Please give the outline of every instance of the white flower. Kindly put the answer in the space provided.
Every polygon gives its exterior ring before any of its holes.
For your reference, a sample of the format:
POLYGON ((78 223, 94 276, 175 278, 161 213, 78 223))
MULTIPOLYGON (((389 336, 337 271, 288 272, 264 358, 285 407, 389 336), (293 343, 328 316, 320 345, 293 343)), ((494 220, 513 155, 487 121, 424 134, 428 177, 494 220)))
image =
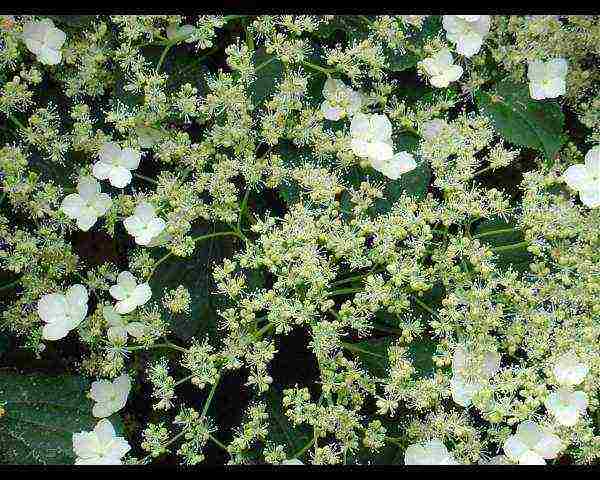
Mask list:
POLYGON ((416 162, 413 155, 407 152, 399 152, 386 161, 380 162, 372 161, 371 164, 374 168, 390 179, 394 180, 398 179, 401 175, 410 171, 416 168, 416 162))
POLYGON ((126 343, 128 334, 135 338, 139 338, 143 336, 146 330, 146 325, 140 322, 134 322, 126 323, 120 314, 115 311, 114 307, 110 306, 103 306, 103 315, 109 326, 107 334, 110 341, 118 343, 126 343))
POLYGON ((580 415, 584 413, 587 408, 588 400, 586 393, 582 391, 574 391, 570 388, 564 387, 550 394, 544 403, 549 412, 556 417, 558 423, 564 426, 573 426, 578 422, 580 415))
POLYGON ((566 60, 562 58, 557 58, 544 63, 541 61, 532 61, 528 62, 528 70, 527 74, 529 81, 529 87, 531 99, 539 100, 549 98, 555 98, 566 93, 566 77, 568 69, 568 65, 566 60))
POLYGON ((122 437, 117 437, 114 429, 111 423, 106 419, 101 419, 92 432, 73 433, 73 449, 77 457, 75 463, 77 465, 122 465, 121 459, 131 448, 127 441, 122 437))
POLYGON ((348 87, 340 80, 328 77, 324 85, 322 93, 325 99, 321 105, 321 111, 326 119, 336 121, 346 116, 352 117, 355 113, 359 111, 363 103, 363 98, 361 94, 348 87))
POLYGON ((178 26, 177 24, 171 23, 167 28, 166 33, 169 40, 177 42, 184 41, 187 43, 193 43, 195 39, 191 36, 196 32, 196 28, 192 25, 186 24, 178 26))
POLYGON ((482 15, 456 15, 456 17, 460 18, 468 22, 475 22, 479 20, 481 16, 482 15))
POLYGON ((166 228, 165 221, 157 217, 154 207, 147 202, 143 201, 138 204, 133 215, 123 220, 123 223, 128 233, 134 237, 137 244, 146 246, 166 228))
POLYGON ((448 452, 447 447, 439 440, 435 439, 424 443, 410 445, 405 452, 405 465, 459 465, 452 454, 448 452))
POLYGON ((123 188, 131 182, 132 177, 131 170, 137 169, 139 165, 141 156, 140 153, 130 148, 121 149, 115 142, 105 142, 99 153, 99 160, 93 165, 93 175, 98 179, 103 180, 108 179, 112 186, 119 188, 123 188))
POLYGON ((105 380, 94 381, 91 386, 90 397, 96 402, 92 411, 93 416, 102 418, 107 417, 118 411, 124 407, 127 401, 128 396, 131 389, 131 382, 129 377, 125 373, 115 379, 113 382, 105 380))
POLYGON ((77 220, 78 227, 83 231, 88 231, 96 222, 99 217, 105 214, 112 204, 112 201, 109 195, 101 192, 100 184, 93 178, 88 176, 83 176, 78 182, 77 189, 78 193, 74 193, 66 196, 63 200, 61 207, 62 211, 69 217, 77 220))
POLYGON ((60 63, 62 58, 61 49, 66 39, 66 33, 55 27, 53 21, 49 19, 45 19, 37 22, 27 22, 24 26, 22 36, 29 51, 36 55, 37 60, 42 63, 48 65, 55 65, 60 63))
POLYGON ((537 424, 531 421, 525 421, 518 425, 516 434, 508 437, 503 446, 504 451, 508 458, 514 462, 523 465, 545 465, 545 459, 550 459, 555 458, 563 447, 561 440, 555 435, 546 430, 542 430, 537 424))
POLYGON ((304 465, 302 461, 296 458, 292 459, 288 459, 281 462, 281 465, 304 465))
POLYGON ((419 64, 429 77, 429 80, 432 86, 439 88, 445 88, 452 82, 457 80, 462 76, 463 70, 461 66, 453 64, 453 59, 449 49, 443 49, 431 57, 429 57, 419 62, 419 64))
POLYGON ((45 340, 57 340, 64 337, 81 323, 87 315, 88 309, 88 291, 83 285, 77 284, 72 286, 66 291, 65 295, 59 294, 46 294, 38 301, 37 310, 40 317, 46 324, 43 328, 42 335, 45 340))
POLYGON ((120 273, 117 279, 117 284, 110 287, 109 292, 114 299, 118 300, 115 306, 115 311, 120 314, 126 314, 132 312, 138 307, 144 305, 151 297, 152 293, 148 283, 138 284, 136 279, 128 270, 120 273))
POLYGON ((356 156, 369 159, 372 167, 392 179, 396 179, 403 173, 410 171, 417 166, 413 156, 407 152, 400 152, 394 156, 392 137, 392 124, 385 115, 377 114, 363 114, 359 112, 354 117, 351 123, 351 146, 356 156))
POLYGON ((464 18, 466 16, 448 15, 443 15, 443 26, 446 32, 446 36, 449 41, 455 44, 457 53, 470 57, 476 54, 482 46, 484 37, 488 34, 490 27, 490 15, 471 16, 474 17, 479 17, 475 20, 469 21, 464 18))
POLYGON ((567 185, 574 190, 578 191, 581 201, 590 208, 596 208, 600 206, 600 146, 596 146, 589 150, 585 157, 585 164, 572 165, 563 173, 563 178, 567 185))
POLYGON ((565 353, 559 357, 554 366, 553 371, 554 374, 558 383, 563 386, 573 386, 578 385, 583 381, 589 370, 589 367, 585 364, 579 361, 579 359, 575 352, 571 350, 571 351, 565 353))
POLYGON ((480 390, 484 388, 488 380, 498 372, 500 365, 500 354, 493 352, 486 352, 482 359, 470 355, 463 346, 458 346, 454 353, 452 366, 453 372, 453 377, 451 380, 451 393, 454 401, 458 404, 464 407, 468 407, 471 403, 473 398, 480 390))

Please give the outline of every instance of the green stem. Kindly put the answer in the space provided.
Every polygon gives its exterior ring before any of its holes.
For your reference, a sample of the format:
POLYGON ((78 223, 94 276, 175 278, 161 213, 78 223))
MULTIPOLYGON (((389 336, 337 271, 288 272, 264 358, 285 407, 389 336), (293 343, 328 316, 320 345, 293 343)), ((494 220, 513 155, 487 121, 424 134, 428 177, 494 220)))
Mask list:
POLYGON ((257 67, 255 69, 255 73, 256 73, 265 67, 276 59, 276 56, 272 56, 272 57, 261 64, 257 67))
POLYGON ((361 348, 353 344, 345 342, 341 342, 341 345, 346 349, 350 351, 367 354, 372 356, 380 358, 385 359, 385 357, 381 355, 375 353, 361 348))
POLYGON ((212 435, 213 434, 209 434, 209 437, 214 443, 227 452, 229 452, 226 446, 212 435))
POLYGON ((158 185, 158 181, 155 180, 149 177, 136 173, 134 173, 133 176, 144 180, 156 185, 158 185))
POLYGON ((298 451, 294 454, 293 454, 292 458, 297 458, 302 455, 315 443, 315 439, 313 435, 313 438, 298 451))
POLYGON ((169 42, 165 47, 159 59, 159 61, 156 67, 155 72, 155 74, 159 72, 168 52, 175 44, 175 42, 169 42))
POLYGON ((435 315, 435 313, 430 307, 415 296, 413 296, 414 302, 424 310, 431 314, 431 315, 435 315))
POLYGON ((240 209, 240 211, 237 226, 237 232, 241 234, 241 226, 242 218, 245 213, 247 209, 247 204, 249 196, 250 191, 249 187, 245 193, 240 209))
POLYGON ((206 400, 202 411, 200 420, 202 421, 205 417, 207 413, 209 407, 211 403, 215 393, 217 387, 220 381, 221 377, 221 375, 219 375, 216 379, 214 384, 212 386, 208 396, 206 400))
POLYGON ((19 128, 23 130, 26 130, 26 128, 17 118, 12 116, 8 116, 8 119, 12 122, 19 128))
POLYGON ((150 346, 145 346, 143 345, 139 346, 127 347, 127 351, 131 352, 141 350, 147 350, 157 348, 169 348, 178 351, 183 352, 187 352, 187 349, 180 347, 169 342, 165 342, 167 343, 154 344, 150 346))
POLYGON ((300 62, 306 67, 310 68, 314 70, 324 74, 328 76, 336 71, 335 69, 328 69, 314 64, 310 62, 304 61, 300 62))

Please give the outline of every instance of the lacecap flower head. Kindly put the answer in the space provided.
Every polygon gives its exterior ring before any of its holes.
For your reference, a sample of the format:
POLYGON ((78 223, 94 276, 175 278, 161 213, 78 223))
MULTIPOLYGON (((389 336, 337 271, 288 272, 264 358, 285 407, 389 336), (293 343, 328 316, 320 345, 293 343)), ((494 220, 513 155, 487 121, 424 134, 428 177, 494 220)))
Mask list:
POLYGON ((141 153, 130 148, 121 149, 115 142, 105 142, 99 153, 99 159, 93 166, 93 174, 97 179, 102 180, 108 179, 111 185, 118 188, 123 188, 131 182, 132 178, 131 171, 137 169, 139 165, 141 157, 141 153))
POLYGON ((117 436, 113 426, 106 418, 99 421, 93 431, 76 433, 73 434, 73 448, 76 458, 75 465, 122 465, 121 459, 131 448, 125 438, 117 436))
POLYGON ((360 110, 363 102, 363 98, 360 93, 355 91, 346 85, 340 80, 328 77, 326 81, 322 92, 325 99, 321 105, 321 111, 326 119, 336 121, 346 116, 351 117, 360 110))
POLYGON ((575 391, 571 388, 567 387, 562 387, 551 393, 545 401, 544 404, 550 413, 555 417, 559 424, 566 426, 574 426, 587 408, 588 402, 587 394, 582 391, 575 391))
POLYGON ((141 338, 144 334, 147 326, 140 322, 126 322, 124 318, 118 313, 116 311, 113 306, 105 305, 103 308, 103 316, 109 326, 107 333, 108 338, 111 342, 126 343, 128 335, 129 335, 135 338, 141 338))
POLYGON ((372 167, 392 179, 397 179, 402 174, 412 170, 417 166, 413 156, 407 152, 400 152, 394 156, 392 136, 392 126, 387 116, 380 114, 367 114, 357 113, 351 123, 351 146, 355 155, 369 160, 372 167))
POLYGON ((579 359, 575 352, 571 350, 561 355, 557 360, 553 368, 553 372, 558 383, 563 386, 572 386, 579 385, 584 379, 589 371, 589 367, 579 359))
POLYGON ((468 407, 471 403, 473 398, 485 385, 490 378, 499 371, 501 356, 496 352, 486 352, 482 359, 471 354, 462 346, 458 346, 455 351, 452 364, 453 374, 451 381, 451 391, 453 399, 456 403, 464 407, 468 407))
POLYGON ((112 201, 109 195, 101 192, 100 184, 93 178, 85 175, 78 180, 77 193, 69 194, 64 198, 60 209, 69 217, 76 220, 79 228, 83 231, 87 231, 96 223, 97 219, 105 214, 111 206, 112 201))
POLYGON ((66 34, 61 30, 56 28, 52 20, 48 19, 35 22, 28 22, 24 25, 22 35, 24 41, 29 51, 36 55, 37 60, 41 63, 48 65, 55 65, 60 63, 62 59, 61 49, 66 39, 66 34))
POLYGON ((66 336, 69 332, 77 327, 86 317, 88 310, 88 291, 83 285, 77 284, 70 287, 64 295, 60 294, 46 294, 38 301, 37 310, 40 317, 46 324, 43 328, 42 333, 43 338, 47 340, 57 340, 66 336))

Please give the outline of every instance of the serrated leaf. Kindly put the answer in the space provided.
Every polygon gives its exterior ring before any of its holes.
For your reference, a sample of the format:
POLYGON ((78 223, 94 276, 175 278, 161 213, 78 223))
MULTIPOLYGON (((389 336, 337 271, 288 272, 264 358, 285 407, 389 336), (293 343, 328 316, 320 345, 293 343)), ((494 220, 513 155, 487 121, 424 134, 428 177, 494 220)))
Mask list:
MULTIPOLYGON (((233 250, 233 242, 232 237, 217 237, 198 242, 195 250, 191 257, 178 258, 173 256, 161 264, 154 273, 150 282, 154 298, 161 298, 167 291, 174 290, 181 284, 188 289, 191 297, 189 314, 174 314, 163 307, 163 314, 169 320, 173 332, 181 341, 188 341, 192 336, 206 336, 216 337, 217 310, 220 306, 220 298, 213 294, 215 288, 211 273, 213 263, 230 256, 233 250)), ((193 232, 194 237, 210 233, 204 229, 200 228, 193 232)))
MULTIPOLYGON (((89 381, 80 377, 67 375, 49 376, 38 374, 21 374, 14 372, 0 371, 0 403, 4 403, 5 414, 0 419, 0 463, 11 464, 73 464, 75 459, 72 449, 72 434, 83 431, 91 431, 99 420, 92 416, 92 402, 87 396, 89 389, 89 381)), ((111 422, 116 426, 111 417, 111 422)))
POLYGON ((274 55, 266 54, 264 51, 260 50, 254 53, 253 60, 255 67, 256 77, 250 86, 251 97, 254 105, 258 107, 275 92, 276 86, 282 77, 283 73, 283 64, 274 55))
POLYGON ((531 147, 544 153, 550 166, 565 140, 563 132, 565 118, 560 107, 556 102, 547 100, 539 101, 531 99, 528 88, 525 86, 506 81, 498 84, 492 94, 481 91, 477 92, 475 96, 478 105, 482 112, 490 116, 497 130, 507 141, 522 146, 531 147))

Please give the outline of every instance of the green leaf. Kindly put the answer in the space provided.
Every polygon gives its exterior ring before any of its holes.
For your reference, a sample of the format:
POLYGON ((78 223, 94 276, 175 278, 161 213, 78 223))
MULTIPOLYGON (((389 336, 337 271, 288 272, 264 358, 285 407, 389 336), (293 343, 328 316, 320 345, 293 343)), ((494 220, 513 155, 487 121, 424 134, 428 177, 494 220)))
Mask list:
POLYGON ((256 78, 250 86, 252 102, 256 106, 261 106, 275 91, 277 85, 283 74, 283 64, 273 55, 266 54, 262 49, 254 53, 253 60, 255 66, 256 78))
POLYGON ((481 91, 477 92, 475 96, 478 105, 482 112, 489 115, 499 133, 508 141, 521 146, 531 147, 544 153, 546 157, 548 165, 552 164, 556 155, 566 140, 563 131, 565 119, 560 107, 555 101, 537 101, 530 98, 529 89, 525 86, 505 81, 498 84, 493 94, 481 91))
POLYGON ((89 382, 80 377, 67 375, 49 376, 34 374, 21 374, 14 372, 0 371, 0 403, 4 403, 5 414, 0 419, 0 463, 9 464, 74 464, 75 456, 72 450, 72 434, 92 430, 99 419, 92 418, 92 402, 87 396, 89 389, 89 382))
POLYGON ((312 439, 312 434, 307 426, 301 426, 295 427, 286 416, 284 412, 282 403, 283 395, 277 388, 272 386, 265 395, 269 414, 270 430, 269 439, 274 442, 285 446, 288 455, 293 455, 308 443, 312 439))
MULTIPOLYGON (((527 271, 531 262, 533 261, 533 255, 523 247, 522 248, 500 251, 496 253, 497 259, 496 264, 502 268, 512 267, 514 271, 522 272, 527 271)), ((490 246, 497 247, 514 244, 522 242, 524 238, 522 232, 518 231, 505 231, 497 234, 484 236, 479 238, 480 241, 490 246)), ((486 220, 481 222, 475 226, 474 231, 475 235, 502 230, 506 230, 515 227, 515 225, 497 218, 486 220)))
MULTIPOLYGON (((232 255, 234 242, 233 237, 218 237, 199 241, 192 256, 180 258, 172 256, 161 264, 154 273, 150 282, 153 294, 157 298, 181 285, 185 286, 189 291, 191 297, 190 314, 175 314, 163 307, 163 315, 169 320, 173 332, 181 341, 186 341, 195 336, 201 337, 208 335, 213 338, 217 337, 216 325, 218 317, 216 311, 221 305, 221 298, 213 294, 215 288, 211 274, 212 264, 232 255)), ((194 237, 212 233, 203 228, 198 228, 193 232, 194 237)))
MULTIPOLYGON (((389 367, 389 361, 387 353, 389 347, 396 337, 391 336, 375 339, 366 340, 353 345, 361 350, 355 352, 359 358, 362 364, 373 376, 381 378, 387 376, 387 371, 389 367)), ((436 343, 432 340, 428 338, 422 338, 412 341, 408 347, 410 357, 418 377, 431 375, 434 369, 433 357, 436 347, 436 343)))

